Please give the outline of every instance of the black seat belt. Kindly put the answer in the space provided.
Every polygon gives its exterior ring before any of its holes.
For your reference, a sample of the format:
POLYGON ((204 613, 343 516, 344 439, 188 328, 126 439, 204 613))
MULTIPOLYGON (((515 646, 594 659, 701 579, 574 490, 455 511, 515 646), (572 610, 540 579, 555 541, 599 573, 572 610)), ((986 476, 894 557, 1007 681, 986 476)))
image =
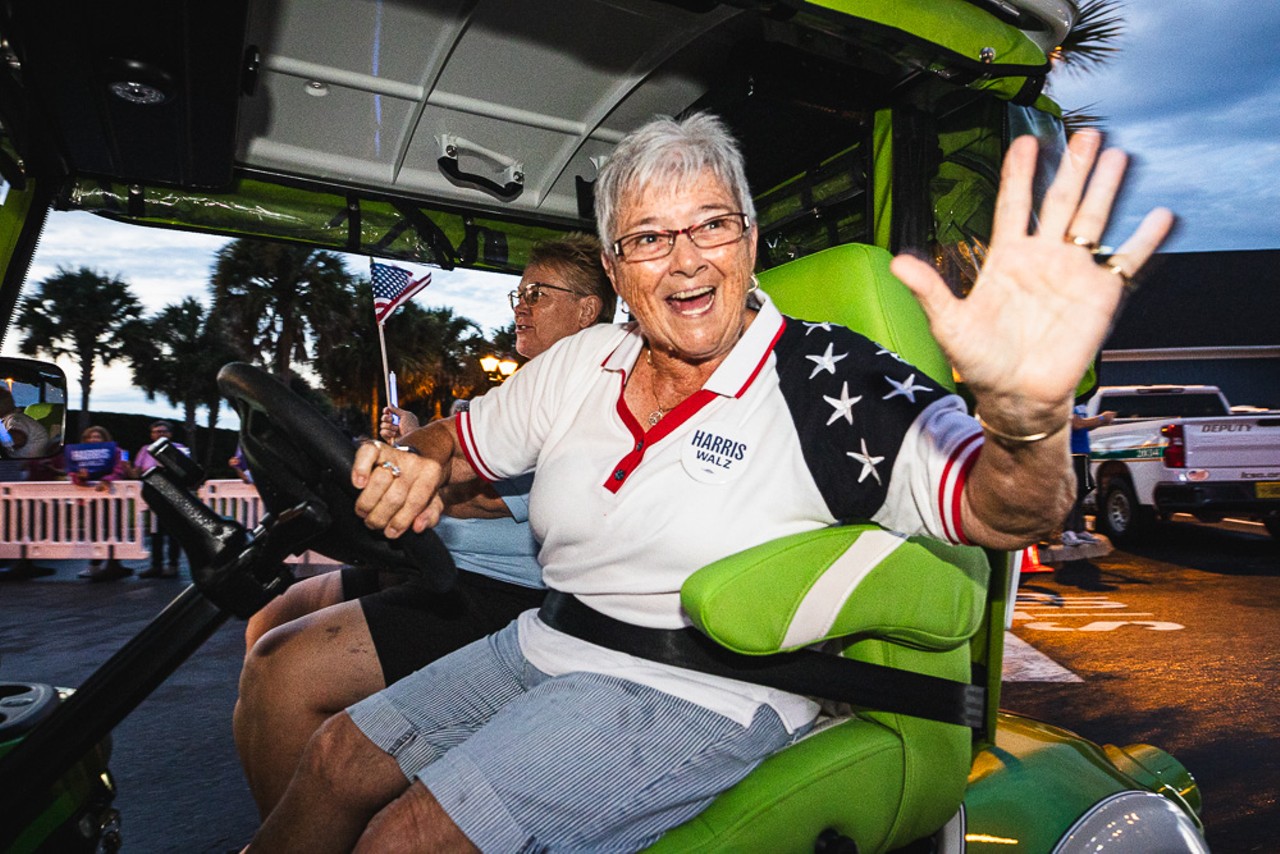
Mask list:
POLYGON ((724 648, 694 628, 671 630, 646 628, 613 619, 585 605, 573 595, 551 590, 538 613, 541 620, 551 627, 585 641, 628 654, 692 670, 866 708, 909 715, 978 729, 984 725, 985 687, 927 675, 810 650, 755 656, 744 655, 724 648))

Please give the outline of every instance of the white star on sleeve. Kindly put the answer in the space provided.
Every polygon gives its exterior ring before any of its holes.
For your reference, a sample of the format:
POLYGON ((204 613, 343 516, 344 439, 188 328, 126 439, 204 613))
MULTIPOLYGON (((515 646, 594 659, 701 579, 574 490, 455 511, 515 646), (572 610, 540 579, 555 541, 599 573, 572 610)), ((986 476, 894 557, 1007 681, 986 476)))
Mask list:
POLYGON ((853 452, 846 452, 848 456, 863 464, 858 480, 860 484, 870 473, 875 479, 878 485, 882 482, 876 469, 877 464, 884 460, 884 456, 871 456, 867 448, 865 437, 861 441, 861 453, 853 452))
POLYGON ((907 363, 905 359, 897 353, 886 348, 882 348, 877 351, 876 355, 887 355, 896 360, 903 363, 907 363))
POLYGON ((814 355, 807 355, 805 358, 815 362, 815 367, 811 373, 809 379, 813 379, 819 373, 825 370, 834 375, 835 373, 835 364, 848 356, 848 353, 833 356, 834 343, 829 343, 827 348, 824 354, 820 356, 814 355))
POLYGON ((906 397, 910 402, 915 403, 914 396, 915 392, 920 391, 932 391, 930 387, 915 384, 915 373, 912 373, 906 380, 899 382, 888 376, 884 377, 894 389, 882 398, 886 400, 899 395, 906 397))
POLYGON ((850 398, 848 392, 848 384, 846 380, 842 385, 840 397, 836 398, 824 395, 824 400, 834 407, 834 411, 826 422, 827 426, 843 417, 851 426, 853 422, 852 406, 861 400, 863 396, 858 396, 850 398))
POLYGON ((827 332, 831 332, 831 324, 828 322, 820 322, 816 323, 804 322, 806 329, 805 333, 806 337, 815 329, 820 329, 827 332))

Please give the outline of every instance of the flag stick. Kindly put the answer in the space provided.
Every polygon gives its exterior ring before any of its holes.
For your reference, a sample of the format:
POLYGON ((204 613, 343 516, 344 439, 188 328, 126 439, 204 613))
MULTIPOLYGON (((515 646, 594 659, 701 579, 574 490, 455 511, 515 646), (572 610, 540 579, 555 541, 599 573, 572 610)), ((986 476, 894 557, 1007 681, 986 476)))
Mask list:
MULTIPOLYGON (((386 393, 386 399, 390 405, 392 398, 390 382, 390 378, 383 323, 377 322, 378 333, 384 377, 384 386, 386 393)), ((375 418, 380 417, 380 413, 375 413, 375 418)))

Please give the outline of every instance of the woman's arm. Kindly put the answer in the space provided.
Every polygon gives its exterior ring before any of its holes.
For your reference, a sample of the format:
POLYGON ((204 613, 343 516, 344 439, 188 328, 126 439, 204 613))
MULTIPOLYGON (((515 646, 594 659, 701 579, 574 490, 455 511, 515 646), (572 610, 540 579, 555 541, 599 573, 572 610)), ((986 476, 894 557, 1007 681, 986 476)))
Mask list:
POLYGON ((442 499, 445 504, 444 514, 460 519, 475 518, 490 519, 511 517, 512 513, 506 502, 488 482, 478 479, 459 484, 452 484, 442 490, 442 499))

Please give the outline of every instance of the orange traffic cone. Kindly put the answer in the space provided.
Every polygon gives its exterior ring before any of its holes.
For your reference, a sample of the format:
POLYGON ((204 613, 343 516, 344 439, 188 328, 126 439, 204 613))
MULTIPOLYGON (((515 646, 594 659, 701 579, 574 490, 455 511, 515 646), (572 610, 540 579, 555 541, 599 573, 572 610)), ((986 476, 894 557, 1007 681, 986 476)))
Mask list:
POLYGON ((1039 548, 1035 545, 1030 545, 1022 551, 1022 560, 1020 571, 1023 574, 1047 572, 1052 572, 1053 569, 1041 563, 1039 553, 1039 548))

